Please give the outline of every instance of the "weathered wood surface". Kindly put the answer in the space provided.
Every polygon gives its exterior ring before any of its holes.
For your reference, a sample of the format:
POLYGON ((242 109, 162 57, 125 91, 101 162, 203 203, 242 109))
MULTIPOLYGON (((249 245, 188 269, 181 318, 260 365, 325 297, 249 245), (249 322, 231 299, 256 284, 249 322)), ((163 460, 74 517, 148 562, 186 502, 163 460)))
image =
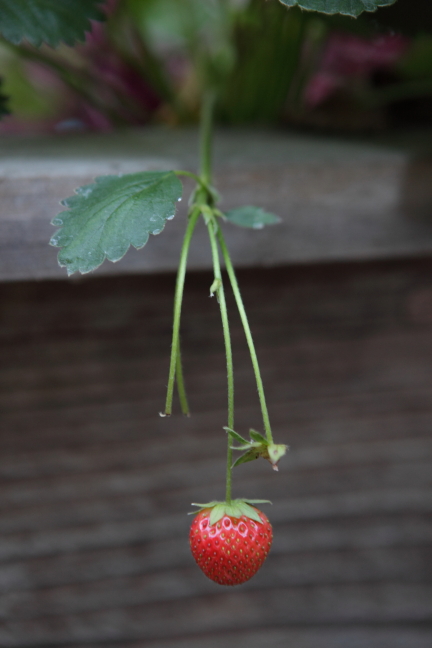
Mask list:
MULTIPOLYGON (((225 366, 217 303, 208 299, 209 274, 193 274, 188 281, 183 326, 184 360, 193 416, 161 419, 170 341, 173 276, 153 276, 46 283, 16 283, 0 285, 0 480, 0 646, 5 648, 126 646, 136 648, 251 648, 430 648, 432 637, 432 262, 427 261, 346 265, 240 272, 240 277, 261 360, 276 437, 292 446, 277 476, 265 462, 241 466, 235 474, 235 494, 272 499, 270 514, 275 530, 274 548, 261 572, 245 586, 226 590, 207 581, 192 562, 187 543, 190 503, 223 496, 225 453, 225 366)), ((232 314, 237 386, 237 428, 260 427, 254 382, 238 318, 232 314)))
MULTIPOLYGON (((253 203, 281 215, 282 224, 258 232, 227 226, 227 236, 237 265, 262 266, 293 262, 313 262, 337 260, 376 259, 428 254, 432 253, 432 157, 425 143, 408 148, 356 143, 276 132, 238 131, 221 131, 216 138, 215 151, 216 184, 224 196, 223 209, 253 203)), ((3 138, 0 144, 0 280, 66 278, 65 270, 58 267, 56 250, 47 244, 54 231, 49 221, 61 210, 60 200, 72 194, 77 186, 91 183, 97 175, 134 172, 141 170, 182 168, 197 171, 197 133, 193 130, 145 129, 109 135, 89 135, 46 138, 3 138)), ((106 261, 99 272, 113 274, 172 270, 176 268, 184 226, 187 197, 191 185, 186 183, 185 197, 176 217, 159 237, 152 237, 144 250, 131 250, 121 262, 114 265, 106 261)), ((199 229, 191 251, 190 262, 192 268, 208 268, 211 264, 206 233, 199 229)))

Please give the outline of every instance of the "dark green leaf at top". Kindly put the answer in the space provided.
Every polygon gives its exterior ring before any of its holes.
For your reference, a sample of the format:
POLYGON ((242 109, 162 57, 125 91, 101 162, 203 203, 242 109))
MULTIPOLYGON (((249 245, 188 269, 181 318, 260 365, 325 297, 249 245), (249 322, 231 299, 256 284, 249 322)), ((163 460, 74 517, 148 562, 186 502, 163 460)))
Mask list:
POLYGON ((97 178, 94 184, 78 188, 75 195, 61 202, 70 210, 61 212, 51 223, 61 227, 50 240, 51 245, 62 248, 58 257, 60 266, 66 267, 69 275, 75 272, 88 273, 101 265, 105 258, 115 262, 121 259, 131 245, 138 249, 142 248, 147 242, 150 234, 159 234, 164 228, 166 222, 174 217, 176 204, 182 197, 182 185, 175 174, 170 172, 146 172, 116 176, 105 176, 97 178))
POLYGON ((281 3, 289 7, 298 6, 303 9, 329 14, 340 14, 355 17, 366 11, 371 12, 376 11, 378 8, 392 5, 397 0, 280 0, 281 3))
POLYGON ((103 20, 104 15, 98 7, 102 4, 103 0, 0 0, 0 32, 4 38, 18 45, 24 38, 36 46, 46 43, 54 48, 62 42, 72 46, 76 41, 84 41, 86 32, 91 28, 90 20, 103 20))
POLYGON ((257 229, 261 229, 266 225, 275 224, 280 222, 280 218, 274 214, 266 212, 261 208, 253 206, 243 206, 229 211, 224 214, 226 220, 236 225, 247 228, 257 229))

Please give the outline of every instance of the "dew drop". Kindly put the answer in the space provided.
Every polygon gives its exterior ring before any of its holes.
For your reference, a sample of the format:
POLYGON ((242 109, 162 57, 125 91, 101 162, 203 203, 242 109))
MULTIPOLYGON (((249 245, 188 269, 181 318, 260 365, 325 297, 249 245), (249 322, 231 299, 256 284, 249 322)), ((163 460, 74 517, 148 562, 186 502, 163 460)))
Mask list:
POLYGON ((261 223, 256 223, 254 224, 253 224, 252 228, 258 230, 263 229, 264 225, 261 223))
POLYGON ((169 216, 168 215, 167 220, 171 221, 175 216, 175 214, 173 214, 169 216))
POLYGON ((156 229, 152 231, 152 234, 155 235, 161 234, 159 233, 163 230, 160 229, 156 229))

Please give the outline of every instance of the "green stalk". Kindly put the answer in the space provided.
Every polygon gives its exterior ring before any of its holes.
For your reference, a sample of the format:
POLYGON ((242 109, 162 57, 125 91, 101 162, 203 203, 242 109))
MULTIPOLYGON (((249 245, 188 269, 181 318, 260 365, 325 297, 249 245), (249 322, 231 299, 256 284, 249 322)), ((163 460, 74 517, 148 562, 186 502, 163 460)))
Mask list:
MULTIPOLYGON (((207 224, 212 254, 215 281, 216 285, 216 293, 220 308, 225 346, 227 369, 228 399, 228 427, 234 429, 234 376, 231 341, 227 309, 220 266, 219 252, 214 227, 218 225, 212 219, 207 224)), ((209 92, 204 96, 201 117, 200 142, 200 156, 201 162, 200 177, 207 186, 211 184, 212 166, 212 146, 213 114, 215 102, 215 96, 214 92, 209 92)), ((232 482, 232 458, 231 439, 228 433, 226 480, 226 503, 231 504, 232 482)), ((210 196, 206 191, 207 195, 203 196, 205 204, 209 203, 210 196)))
MULTIPOLYGON (((164 412, 165 416, 170 416, 172 412, 172 405, 175 381, 177 370, 180 344, 179 337, 181 313, 187 262, 188 253, 193 233, 200 215, 199 209, 195 208, 191 213, 182 246, 177 276, 174 303, 173 335, 172 340, 171 354, 167 393, 165 408, 164 412)), ((184 389, 184 384, 181 378, 181 383, 184 389)))
POLYGON ((220 227, 217 235, 222 254, 235 298, 244 330, 249 350, 254 371, 262 414, 263 422, 267 441, 272 444, 273 440, 268 412, 262 380, 257 356, 248 320, 235 274, 228 250, 222 233, 220 227))
MULTIPOLYGON (((210 221, 207 226, 209 235, 212 254, 215 284, 217 285, 215 292, 219 303, 222 322, 226 356, 227 372, 228 398, 228 428, 234 429, 234 376, 232 350, 230 332, 227 308, 221 272, 218 246, 214 230, 216 224, 214 221, 210 221)), ((231 445, 232 439, 228 433, 227 467, 226 474, 226 500, 227 504, 231 504, 232 464, 232 452, 231 445)))
POLYGON ((183 414, 190 417, 190 412, 185 388, 183 372, 182 366, 181 351, 180 339, 179 338, 178 349, 176 367, 176 381, 180 403, 181 409, 183 414))
MULTIPOLYGON (((174 390, 177 374, 179 394, 182 410, 189 414, 184 386, 183 374, 181 369, 180 350, 180 328, 181 312, 188 255, 191 239, 201 212, 198 206, 194 206, 191 211, 181 251, 176 283, 174 307, 173 331, 169 374, 164 415, 169 417, 172 413, 172 406, 174 390)), ((196 203, 206 203, 208 199, 208 192, 206 188, 209 183, 211 172, 211 146, 213 122, 212 118, 214 102, 214 96, 212 92, 204 96, 201 117, 200 140, 201 164, 200 175, 197 183, 199 188, 196 194, 196 203)), ((181 172, 182 175, 189 175, 189 172, 181 172)))

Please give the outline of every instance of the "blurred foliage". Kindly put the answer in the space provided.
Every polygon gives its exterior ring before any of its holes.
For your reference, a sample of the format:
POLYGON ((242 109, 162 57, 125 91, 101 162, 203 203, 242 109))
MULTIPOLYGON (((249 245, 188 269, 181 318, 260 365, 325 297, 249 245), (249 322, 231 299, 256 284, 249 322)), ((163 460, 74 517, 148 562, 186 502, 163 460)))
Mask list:
POLYGON ((3 83, 1 79, 0 80, 0 117, 4 115, 6 115, 10 114, 10 112, 8 103, 9 101, 9 97, 3 94, 1 90, 3 83))
POLYGON ((26 124, 43 124, 47 130, 86 128, 104 130, 120 126, 162 122, 171 124, 192 123, 197 120, 203 87, 212 86, 218 95, 218 119, 226 124, 269 123, 291 123, 324 128, 375 128, 384 126, 389 107, 419 98, 428 101, 432 94, 432 38, 426 30, 432 27, 432 3, 428 0, 399 0, 396 4, 355 20, 342 16, 329 16, 287 8, 276 0, 124 0, 109 0, 106 24, 95 23, 84 44, 73 48, 63 45, 54 50, 45 46, 38 50, 27 43, 18 47, 4 42, 0 48, 0 63, 5 93, 11 96, 10 107, 15 116, 4 121, 3 130, 26 128, 26 124), (318 103, 309 102, 311 83, 321 83, 326 73, 325 60, 338 34, 351 35, 346 40, 347 56, 370 57, 382 34, 387 35, 399 22, 414 34, 396 62, 372 66, 365 74, 333 74, 333 85, 318 103), (404 22, 413 13, 416 19, 404 22))

